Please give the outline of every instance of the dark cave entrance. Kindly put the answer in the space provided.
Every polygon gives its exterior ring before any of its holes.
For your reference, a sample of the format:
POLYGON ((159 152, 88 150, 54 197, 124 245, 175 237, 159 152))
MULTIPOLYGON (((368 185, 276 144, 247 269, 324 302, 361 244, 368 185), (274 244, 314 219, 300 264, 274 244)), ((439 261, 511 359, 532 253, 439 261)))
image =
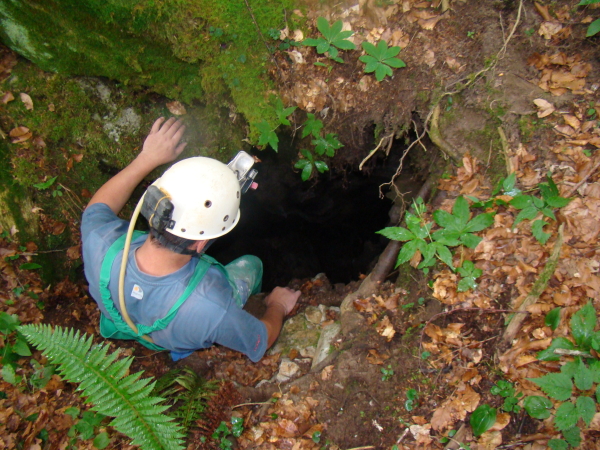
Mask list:
MULTIPOLYGON (((227 235, 216 240, 207 253, 225 264, 244 254, 252 254, 260 257, 264 265, 263 292, 269 292, 274 286, 287 286, 292 279, 311 278, 323 271, 331 283, 348 283, 369 272, 388 240, 375 232, 385 227, 397 225, 390 221, 390 210, 395 204, 388 196, 380 199, 380 185, 390 181, 397 169, 400 158, 406 149, 405 139, 394 141, 388 156, 376 154, 361 172, 354 163, 351 168, 332 170, 306 182, 302 182, 299 173, 292 168, 296 157, 295 152, 252 151, 262 162, 256 165, 259 173, 256 179, 259 185, 258 190, 248 192, 242 199, 240 223, 227 235)), ((410 194, 418 191, 427 174, 423 172, 422 164, 406 158, 401 178, 397 182, 402 192, 408 192, 405 201, 410 201, 410 194)))

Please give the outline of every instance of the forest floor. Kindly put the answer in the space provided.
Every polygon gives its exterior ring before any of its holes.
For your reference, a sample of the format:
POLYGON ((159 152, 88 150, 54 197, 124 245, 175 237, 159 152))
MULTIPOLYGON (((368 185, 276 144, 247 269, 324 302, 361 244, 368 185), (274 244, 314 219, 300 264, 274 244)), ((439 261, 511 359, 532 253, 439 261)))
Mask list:
MULTIPOLYGON (((175 364, 168 356, 128 342, 114 341, 109 344, 124 356, 135 356, 132 369, 157 378, 176 368, 190 367, 206 379, 220 381, 203 415, 188 435, 190 449, 258 448, 263 449, 491 449, 600 448, 600 389, 599 338, 595 333, 600 294, 598 235, 600 231, 600 144, 597 41, 583 38, 590 14, 595 18, 600 10, 578 10, 573 2, 534 3, 501 2, 485 8, 473 2, 452 2, 454 8, 442 14, 428 2, 400 1, 370 34, 403 47, 402 60, 418 69, 409 77, 396 76, 381 85, 360 70, 357 58, 340 67, 314 66, 314 48, 299 48, 304 64, 289 68, 298 57, 280 55, 282 97, 308 111, 341 111, 330 125, 359 149, 364 143, 355 131, 380 119, 389 126, 381 135, 394 134, 412 111, 421 109, 419 134, 432 118, 417 94, 438 85, 466 87, 453 95, 449 86, 439 102, 445 113, 438 126, 450 148, 460 148, 458 167, 443 173, 434 202, 419 214, 410 232, 430 226, 431 233, 449 226, 445 219, 467 222, 491 216, 489 226, 460 229, 459 238, 472 232, 482 239, 472 245, 449 244, 454 271, 441 261, 427 272, 417 268, 425 256, 417 250, 371 295, 352 300, 359 326, 335 336, 325 360, 313 367, 314 350, 304 343, 277 347, 256 364, 243 355, 215 345, 175 364), (213 434, 223 421, 230 429, 232 417, 243 418, 243 433, 227 442, 213 434), (505 324, 523 318, 513 334, 507 334, 505 324), (362 127, 347 122, 362 113, 362 127), (552 386, 534 380, 551 374, 552 386), (486 64, 481 55, 498 56, 486 64)), ((19 242, 17 230, 3 230, 0 241, 2 379, 0 383, 0 443, 6 449, 129 448, 128 439, 108 427, 108 421, 82 413, 90 408, 78 396, 73 385, 62 381, 38 350, 28 357, 8 316, 16 315, 21 323, 43 323, 80 330, 100 342, 97 309, 82 279, 45 286, 31 261, 37 250, 36 242, 19 242)), ((333 286, 321 275, 289 283, 303 293, 292 319, 307 319, 318 332, 341 320, 340 305, 362 282, 333 286)), ((42 233, 61 233, 68 226, 76 238, 78 223, 42 222, 42 233)), ((357 150, 344 163, 358 164, 367 156, 357 150)), ((352 25, 366 27, 371 17, 361 14, 352 25)), ((249 306, 253 312, 260 313, 260 295, 249 306)), ((69 250, 74 261, 79 257, 76 245, 69 250)), ((420 238, 432 243, 428 231, 420 238)), ((411 152, 423 151, 417 143, 411 152)))

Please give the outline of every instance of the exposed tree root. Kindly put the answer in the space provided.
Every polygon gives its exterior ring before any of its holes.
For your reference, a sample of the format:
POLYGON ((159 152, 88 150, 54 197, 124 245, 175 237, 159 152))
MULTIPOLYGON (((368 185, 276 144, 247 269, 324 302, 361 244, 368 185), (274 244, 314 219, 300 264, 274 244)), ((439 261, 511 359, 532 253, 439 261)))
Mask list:
MULTIPOLYGON (((532 287, 530 292, 520 305, 516 309, 521 312, 525 312, 528 307, 536 303, 540 296, 546 288, 550 279, 553 275, 557 266, 563 241, 563 233, 564 225, 560 225, 558 232, 558 237, 554 246, 553 251, 539 277, 532 287)), ((510 343, 515 337, 520 328, 522 323, 526 315, 520 314, 513 316, 502 337, 502 342, 506 344, 510 343)))

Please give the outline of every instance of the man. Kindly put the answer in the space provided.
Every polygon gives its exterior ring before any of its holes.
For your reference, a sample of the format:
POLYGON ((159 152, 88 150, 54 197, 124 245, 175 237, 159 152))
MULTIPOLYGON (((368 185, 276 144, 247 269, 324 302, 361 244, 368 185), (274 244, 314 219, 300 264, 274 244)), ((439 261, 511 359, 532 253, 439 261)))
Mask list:
POLYGON ((150 235, 133 236, 128 253, 122 298, 125 308, 119 302, 119 276, 128 223, 117 216, 138 184, 158 166, 174 161, 187 145, 181 141, 185 128, 179 120, 160 118, 154 123, 139 155, 124 169, 101 187, 92 198, 83 214, 81 227, 84 266, 90 292, 102 311, 101 330, 104 337, 135 339, 150 348, 170 350, 174 360, 187 356, 197 349, 206 348, 216 343, 244 353, 255 363, 275 341, 281 329, 284 317, 290 314, 301 292, 277 286, 265 299, 267 309, 260 321, 242 309, 248 297, 259 290, 263 266, 258 258, 251 256, 243 257, 224 267, 202 253, 209 240, 229 232, 239 221, 240 186, 236 176, 230 168, 215 160, 201 157, 185 159, 174 165, 147 190, 142 209, 150 224, 150 235))

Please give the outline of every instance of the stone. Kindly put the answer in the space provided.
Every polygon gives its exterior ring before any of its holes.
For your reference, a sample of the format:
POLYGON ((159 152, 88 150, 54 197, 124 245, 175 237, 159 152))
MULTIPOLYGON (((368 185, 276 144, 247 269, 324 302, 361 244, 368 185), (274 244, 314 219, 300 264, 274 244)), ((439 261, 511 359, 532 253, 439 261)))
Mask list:
POLYGON ((299 365, 286 358, 281 361, 278 374, 277 373, 276 378, 277 382, 285 382, 290 380, 290 378, 294 376, 300 369, 299 365))
POLYGON ((341 330, 341 325, 339 322, 335 322, 328 325, 322 329, 317 347, 316 352, 311 368, 312 369, 322 362, 332 351, 332 343, 334 339, 338 336, 341 330))

